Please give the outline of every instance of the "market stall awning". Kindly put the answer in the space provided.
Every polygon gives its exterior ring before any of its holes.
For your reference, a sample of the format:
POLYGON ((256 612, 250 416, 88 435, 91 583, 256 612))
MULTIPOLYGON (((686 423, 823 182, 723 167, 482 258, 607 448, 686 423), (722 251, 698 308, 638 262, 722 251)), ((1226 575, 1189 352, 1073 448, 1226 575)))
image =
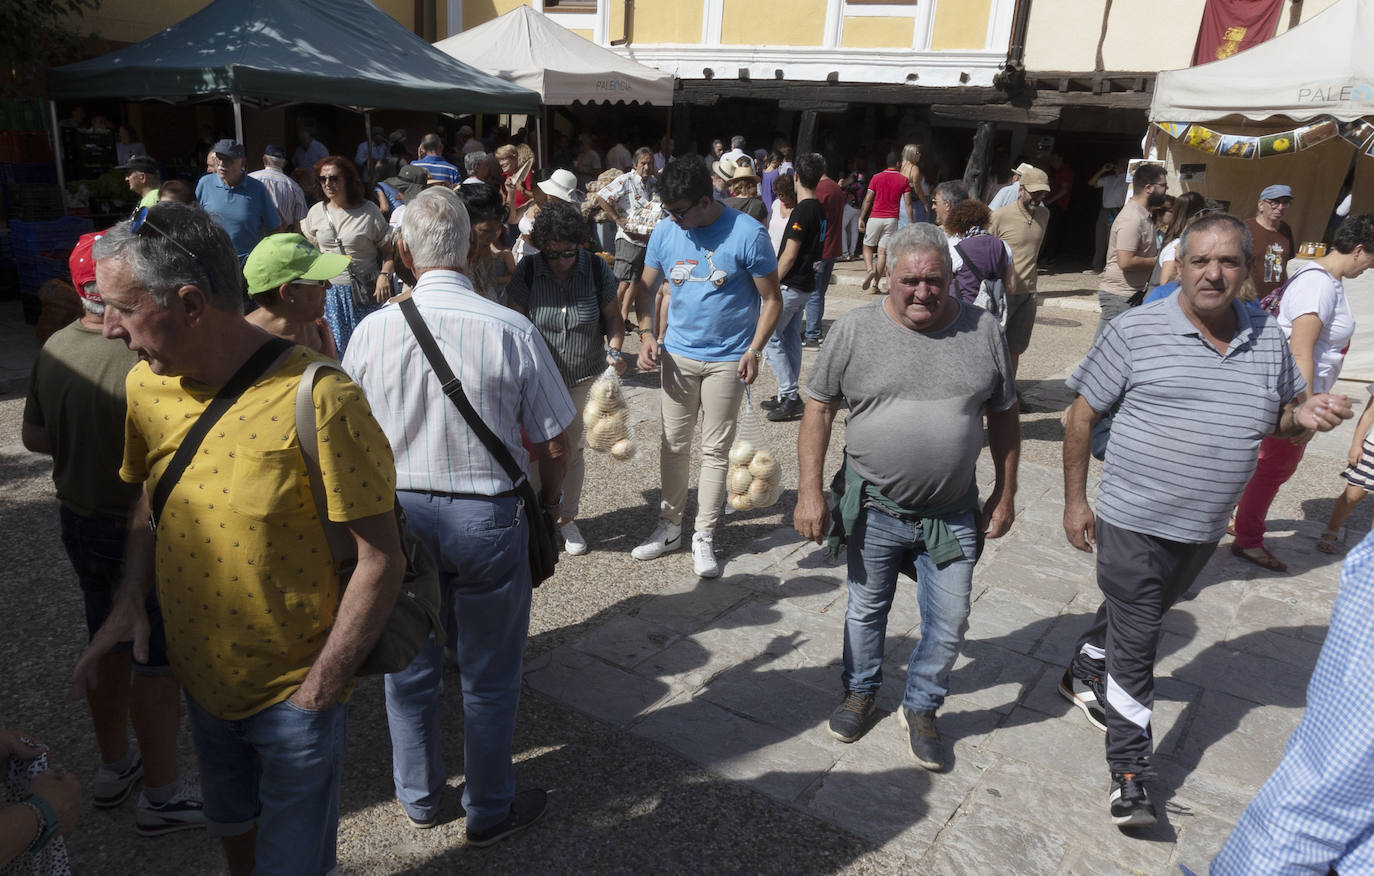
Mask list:
POLYGON ((1282 35, 1228 58, 1195 67, 1159 72, 1150 111, 1151 121, 1182 123, 1214 121, 1230 115, 1257 122, 1279 115, 1299 121, 1328 115, 1349 122, 1374 113, 1374 55, 1369 48, 1374 42, 1374 4, 1368 0, 1338 0, 1331 7, 1282 35))
POLYGON ((538 108, 538 95, 522 86, 481 72, 435 49, 367 0, 217 0, 199 12, 137 44, 90 60, 51 69, 48 75, 49 95, 55 100, 103 98, 190 100, 232 96, 250 104, 321 103, 364 109, 397 108, 438 112, 531 112, 538 108))
POLYGON ((528 6, 522 5, 487 23, 435 43, 433 47, 483 71, 538 92, 546 105, 562 106, 578 102, 636 103, 667 106, 672 105, 675 79, 672 74, 650 68, 582 38, 528 6))

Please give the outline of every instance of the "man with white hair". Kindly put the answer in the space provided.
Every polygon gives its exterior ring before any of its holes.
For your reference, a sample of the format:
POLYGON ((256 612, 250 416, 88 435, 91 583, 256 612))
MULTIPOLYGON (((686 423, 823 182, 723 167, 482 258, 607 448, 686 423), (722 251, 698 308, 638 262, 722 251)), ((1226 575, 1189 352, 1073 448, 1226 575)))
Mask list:
POLYGON ((820 544, 828 539, 832 554, 848 542, 848 601, 844 632, 842 683, 845 697, 829 718, 828 733, 844 742, 855 742, 864 732, 882 682, 886 627, 900 572, 916 580, 921 619, 920 641, 910 657, 899 716, 914 761, 928 770, 942 770, 947 758, 934 718, 949 691, 949 677, 967 628, 973 570, 983 538, 1002 537, 1012 526, 1020 444, 1019 414, 1008 349, 996 317, 949 294, 953 271, 947 236, 933 225, 918 222, 891 236, 888 295, 847 313, 833 324, 811 373, 798 443, 800 473, 794 523, 797 533, 820 544), (822 471, 834 419, 848 406, 844 463, 831 484, 831 504, 823 496, 822 471), (996 480, 990 496, 980 505, 975 467, 983 445, 984 419, 996 480))
MULTIPOLYGON (((438 561, 447 609, 446 627, 454 635, 463 690, 466 836, 469 845, 486 846, 530 825, 545 810, 546 793, 536 788, 516 793, 512 749, 531 602, 532 579, 527 550, 528 518, 510 478, 447 397, 399 306, 390 304, 367 317, 353 335, 342 364, 365 391, 397 457, 397 493, 412 530, 438 561)), ((530 463, 521 432, 532 442, 540 476, 540 501, 557 515, 569 444, 563 431, 577 414, 556 364, 538 331, 527 318, 478 294, 466 274, 470 222, 462 201, 447 187, 433 185, 408 202, 397 243, 400 258, 416 277, 412 299, 476 412, 523 468, 530 463)), ((447 776, 443 766, 439 708, 444 650, 432 639, 406 670, 387 676, 385 683, 396 795, 412 826, 425 829, 436 825, 447 776)))
POLYGON ((752 158, 750 158, 745 150, 746 144, 746 138, 741 135, 736 135, 731 138, 731 149, 721 156, 722 159, 728 159, 739 163, 742 158, 752 166, 752 158))
POLYGON ((469 125, 464 125, 459 127, 457 131, 457 139, 461 142, 460 153, 464 155, 485 150, 485 147, 481 140, 475 138, 473 128, 469 125))
POLYGON ((282 226, 281 231, 299 233, 299 222, 305 218, 309 210, 304 191, 299 184, 283 171, 286 161, 285 153, 282 147, 275 145, 267 145, 262 156, 263 168, 248 175, 265 186, 281 217, 282 226))

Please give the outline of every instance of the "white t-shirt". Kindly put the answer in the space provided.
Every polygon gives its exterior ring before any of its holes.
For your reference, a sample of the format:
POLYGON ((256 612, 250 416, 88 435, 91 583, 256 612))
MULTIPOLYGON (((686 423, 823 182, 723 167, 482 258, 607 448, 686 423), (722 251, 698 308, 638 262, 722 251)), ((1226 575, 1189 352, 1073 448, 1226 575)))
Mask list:
POLYGON ((784 208, 780 199, 774 199, 770 212, 770 218, 768 224, 768 232, 775 253, 780 253, 783 236, 786 230, 788 215, 783 214, 784 208))
POLYGON ((1176 238, 1164 246, 1160 253, 1150 280, 1150 286, 1159 285, 1163 267, 1167 262, 1177 261, 1177 254, 1179 243, 1181 238, 1176 238))
POLYGON ((1311 389, 1313 393, 1329 392, 1340 372, 1345 354, 1355 329, 1355 323, 1344 288, 1341 282, 1311 262, 1300 262, 1295 259, 1289 265, 1290 281, 1281 298, 1278 322, 1286 337, 1291 338, 1293 321, 1304 314, 1315 314, 1323 324, 1314 346, 1313 357, 1315 370, 1311 389))

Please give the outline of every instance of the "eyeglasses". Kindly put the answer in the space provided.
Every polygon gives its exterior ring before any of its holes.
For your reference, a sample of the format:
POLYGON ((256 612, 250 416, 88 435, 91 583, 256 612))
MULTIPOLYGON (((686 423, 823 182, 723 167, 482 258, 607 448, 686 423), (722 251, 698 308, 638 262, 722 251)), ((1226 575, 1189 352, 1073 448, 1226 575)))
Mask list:
POLYGON ((335 184, 340 183, 343 179, 342 175, 334 174, 336 175, 320 175, 318 178, 321 184, 335 184))
POLYGON ((326 281, 322 280, 313 280, 302 278, 298 278, 291 281, 291 285, 297 286, 316 287, 322 287, 326 286, 326 281))
POLYGON ((555 251, 545 250, 540 253, 547 261, 561 260, 562 261, 571 261, 576 259, 578 254, 578 249, 572 249, 568 250, 555 251))
POLYGON ((206 278, 212 296, 218 297, 215 287, 212 274, 203 261, 193 252, 168 234, 148 219, 150 207, 141 207, 134 214, 129 225, 129 234, 134 235, 140 235, 143 229, 147 228, 155 232, 161 237, 172 244, 194 260, 206 278))
POLYGON ((698 205, 695 202, 681 208, 673 208, 665 207, 665 211, 673 220, 680 220, 695 207, 698 205))

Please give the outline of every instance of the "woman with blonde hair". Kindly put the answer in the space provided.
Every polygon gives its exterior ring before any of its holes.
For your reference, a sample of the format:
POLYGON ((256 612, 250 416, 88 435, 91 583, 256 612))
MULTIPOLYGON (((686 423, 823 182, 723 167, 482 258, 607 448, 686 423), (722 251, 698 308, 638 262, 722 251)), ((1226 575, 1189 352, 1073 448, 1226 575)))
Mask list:
POLYGON ((898 215, 898 228, 918 222, 927 222, 929 215, 927 205, 929 194, 928 186, 923 179, 919 164, 921 153, 919 144, 910 143, 903 146, 900 173, 910 181, 911 191, 903 196, 898 215))

